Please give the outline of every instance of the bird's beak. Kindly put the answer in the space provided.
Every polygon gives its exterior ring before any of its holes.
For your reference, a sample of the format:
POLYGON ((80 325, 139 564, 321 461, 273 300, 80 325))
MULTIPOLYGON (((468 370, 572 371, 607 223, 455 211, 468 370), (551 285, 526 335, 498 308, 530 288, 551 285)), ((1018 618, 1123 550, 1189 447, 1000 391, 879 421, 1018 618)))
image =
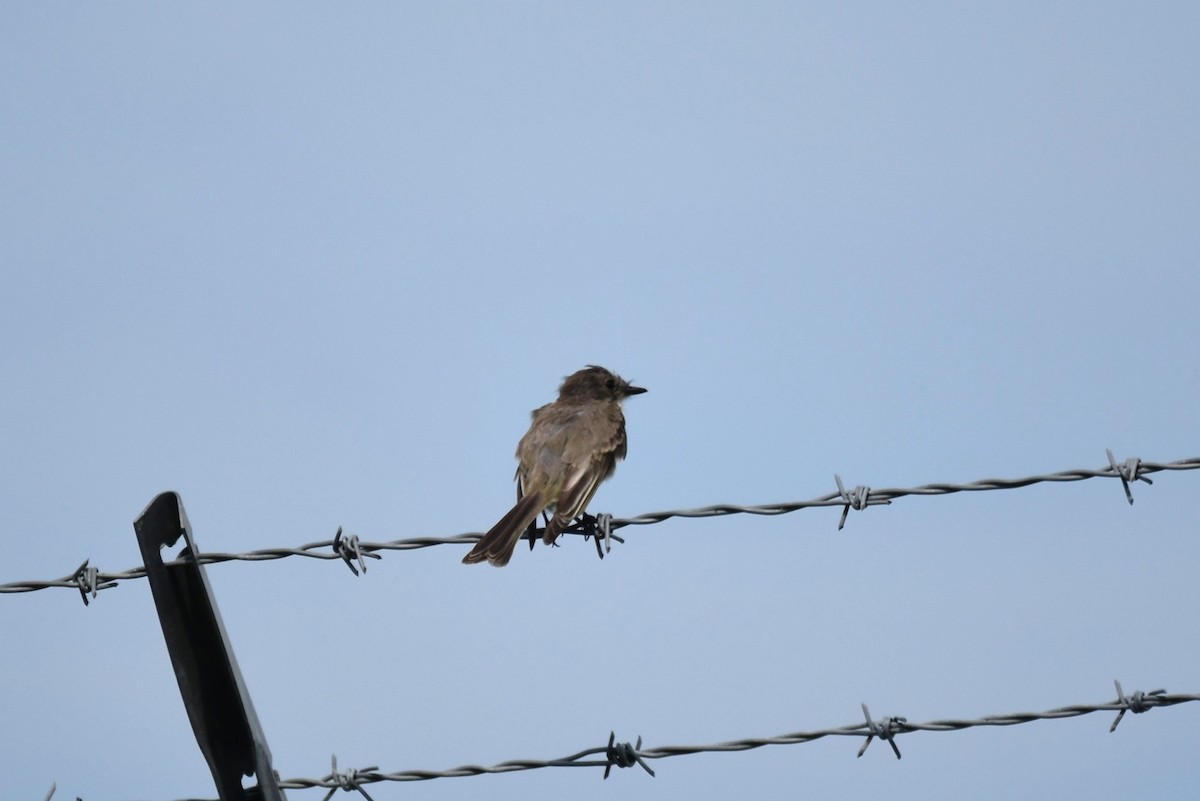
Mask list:
POLYGON ((647 389, 641 387, 631 386, 626 386, 624 390, 624 395, 628 396, 645 393, 647 389))

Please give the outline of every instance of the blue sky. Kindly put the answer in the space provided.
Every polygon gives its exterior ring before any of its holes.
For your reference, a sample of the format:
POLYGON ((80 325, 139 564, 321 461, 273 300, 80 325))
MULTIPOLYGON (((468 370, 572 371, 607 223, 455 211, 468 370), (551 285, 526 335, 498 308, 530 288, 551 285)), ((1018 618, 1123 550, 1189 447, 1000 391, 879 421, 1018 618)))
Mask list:
MULTIPOLYGON (((650 389, 627 404, 629 457, 591 505, 620 517, 675 507, 810 499, 845 483, 895 487, 1103 466, 1106 451, 1164 462, 1200 454, 1195 406, 1200 193, 1198 12, 1192 4, 751 3, 158 5, 11 5, 0 12, 0 335, 0 534, 6 544, 0 583, 63 576, 87 558, 104 571, 140 564, 131 522, 160 490, 180 491, 201 549, 239 551, 329 539, 338 526, 369 541, 484 531, 512 505, 512 453, 533 408, 551 400, 563 375, 597 362, 650 389)), ((1111 700, 1113 688, 1200 693, 1190 615, 1200 601, 1193 472, 1137 485, 1131 508, 1114 480, 902 501, 856 513, 839 533, 836 510, 667 523, 636 529, 601 563, 588 542, 519 552, 504 570, 459 565, 465 546, 388 554, 357 579, 336 561, 217 564, 208 574, 282 777, 320 777, 330 764, 399 770, 563 756, 617 738, 654 745, 701 743, 855 724, 864 701, 878 717, 961 718, 1111 700)), ((1186 705, 1129 718, 1110 736, 1109 716, 902 738, 903 761, 850 740, 656 761, 657 775, 556 770, 368 788, 374 798, 682 798, 751 793, 763 798, 1188 797, 1200 776, 1191 745, 1198 710, 1186 705)), ((216 795, 184 714, 146 582, 126 582, 85 607, 69 589, 1 596, 5 796, 40 799, 55 780, 62 798, 169 800, 216 795)))

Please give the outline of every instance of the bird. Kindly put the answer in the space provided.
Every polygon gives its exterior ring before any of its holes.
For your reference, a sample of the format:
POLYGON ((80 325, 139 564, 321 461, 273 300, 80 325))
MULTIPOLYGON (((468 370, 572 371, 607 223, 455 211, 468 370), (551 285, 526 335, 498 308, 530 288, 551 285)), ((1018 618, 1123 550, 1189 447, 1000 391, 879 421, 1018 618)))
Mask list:
POLYGON ((556 400, 531 412, 532 424, 517 446, 517 504, 491 528, 462 560, 465 565, 486 561, 496 567, 507 565, 523 532, 533 524, 540 512, 553 512, 543 532, 543 541, 550 545, 576 517, 582 515, 601 482, 613 474, 617 461, 624 459, 628 450, 622 400, 648 390, 631 384, 603 367, 590 365, 564 378, 556 400))

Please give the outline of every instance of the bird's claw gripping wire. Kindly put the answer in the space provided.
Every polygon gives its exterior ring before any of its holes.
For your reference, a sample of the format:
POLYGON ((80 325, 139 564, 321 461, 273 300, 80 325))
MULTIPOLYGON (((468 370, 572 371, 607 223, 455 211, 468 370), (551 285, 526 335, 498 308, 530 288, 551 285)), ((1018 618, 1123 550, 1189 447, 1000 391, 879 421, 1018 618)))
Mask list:
POLYGON ((611 544, 613 540, 624 543, 624 539, 612 533, 613 529, 613 516, 609 513, 601 513, 597 515, 592 515, 585 512, 577 520, 577 525, 585 539, 594 538, 598 558, 603 559, 607 553, 611 552, 611 544))

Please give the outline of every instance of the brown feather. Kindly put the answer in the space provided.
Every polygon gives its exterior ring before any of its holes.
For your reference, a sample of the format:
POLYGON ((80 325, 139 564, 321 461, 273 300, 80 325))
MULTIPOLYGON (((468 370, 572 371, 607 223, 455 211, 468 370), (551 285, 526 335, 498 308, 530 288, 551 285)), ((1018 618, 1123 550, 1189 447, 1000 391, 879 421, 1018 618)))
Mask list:
POLYGON ((461 560, 465 564, 474 564, 485 560, 494 566, 504 566, 509 562, 522 534, 536 518, 543 507, 539 494, 531 494, 523 496, 512 509, 486 533, 468 554, 461 560))
POLYGON ((634 387, 603 367, 590 366, 567 377, 560 388, 557 400, 534 410, 530 427, 517 446, 518 503, 481 540, 464 559, 465 564, 486 560, 497 567, 508 562, 521 535, 543 510, 554 512, 543 534, 543 540, 549 545, 585 510, 600 484, 614 473, 617 462, 626 456, 627 444, 621 402, 628 396, 645 392, 644 388, 634 387))

